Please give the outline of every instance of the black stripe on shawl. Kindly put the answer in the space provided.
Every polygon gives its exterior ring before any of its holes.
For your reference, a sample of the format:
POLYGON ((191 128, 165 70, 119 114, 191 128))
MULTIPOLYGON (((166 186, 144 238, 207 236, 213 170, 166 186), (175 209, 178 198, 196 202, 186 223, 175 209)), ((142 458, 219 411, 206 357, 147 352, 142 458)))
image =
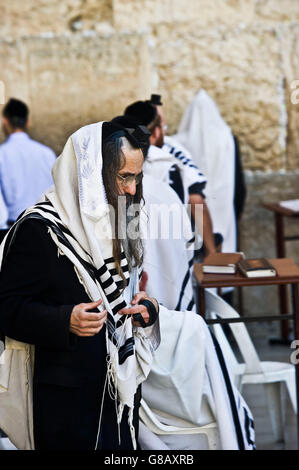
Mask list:
MULTIPOLYGON (((118 270, 117 272, 116 268, 111 268, 113 269, 109 269, 110 274, 113 276, 119 275, 118 270)), ((125 273, 129 271, 129 266, 127 265, 123 266, 121 268, 124 274, 125 273)))
POLYGON ((227 368, 225 362, 221 349, 217 340, 210 330, 209 330, 213 341, 220 366, 222 370, 223 376, 226 384, 226 388, 228 395, 231 407, 232 414, 237 438, 239 450, 245 450, 245 445, 238 413, 237 406, 232 386, 227 368))
POLYGON ((135 338, 131 337, 126 340, 126 342, 120 348, 118 353, 119 357, 119 363, 120 365, 123 364, 128 357, 133 355, 134 353, 134 339, 135 338))
POLYGON ((112 311, 114 315, 117 314, 117 313, 120 309, 128 307, 127 306, 127 305, 125 301, 122 301, 121 303, 116 306, 112 308, 112 311))
POLYGON ((182 285, 178 302, 177 307, 176 305, 175 310, 179 311, 181 307, 181 304, 184 294, 187 283, 190 277, 190 267, 191 267, 193 263, 194 257, 191 258, 188 263, 189 268, 187 272, 184 277, 182 285))
POLYGON ((245 428, 247 441, 249 445, 252 445, 253 449, 256 449, 254 441, 253 442, 250 436, 250 428, 254 429, 254 421, 249 417, 248 412, 246 408, 243 408, 245 416, 245 421, 244 426, 245 428))
POLYGON ((53 207, 52 203, 49 201, 43 201, 45 202, 40 202, 35 204, 35 206, 39 206, 48 205, 53 207))
POLYGON ((127 352, 120 360, 119 358, 119 364, 121 365, 125 362, 127 358, 134 355, 134 348, 133 348, 127 352))
POLYGON ((189 303, 187 307, 187 310, 192 310, 192 309, 195 303, 193 298, 189 303))
MULTIPOLYGON (((105 264, 113 263, 115 261, 113 257, 109 257, 111 258, 104 259, 105 264)), ((125 260, 125 255, 124 251, 122 251, 121 256, 122 261, 124 258, 125 260)))
POLYGON ((113 284, 113 280, 111 277, 109 278, 105 281, 102 283, 102 287, 105 289, 109 287, 113 284))
POLYGON ((116 324, 116 328, 118 328, 118 327, 123 325, 125 322, 128 316, 129 315, 122 315, 119 320, 118 320, 116 324))
POLYGON ((46 208, 42 207, 44 206, 40 206, 38 207, 37 208, 37 209, 45 213, 48 213, 54 216, 59 221, 61 220, 58 215, 58 213, 54 210, 50 210, 46 208))

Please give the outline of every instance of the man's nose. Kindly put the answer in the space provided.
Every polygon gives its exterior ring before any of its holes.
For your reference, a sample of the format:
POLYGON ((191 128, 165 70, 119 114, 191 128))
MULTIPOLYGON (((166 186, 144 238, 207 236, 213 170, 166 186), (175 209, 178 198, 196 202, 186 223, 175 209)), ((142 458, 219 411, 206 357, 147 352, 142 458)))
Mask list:
POLYGON ((129 195, 134 196, 136 193, 136 182, 135 179, 132 183, 124 188, 126 194, 131 194, 129 195))

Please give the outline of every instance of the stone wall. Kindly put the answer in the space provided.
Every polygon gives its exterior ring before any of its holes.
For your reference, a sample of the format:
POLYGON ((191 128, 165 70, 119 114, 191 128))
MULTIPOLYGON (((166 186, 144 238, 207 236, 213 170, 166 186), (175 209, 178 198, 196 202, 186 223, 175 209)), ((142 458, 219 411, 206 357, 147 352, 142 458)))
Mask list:
MULTIPOLYGON (((12 0, 1 5, 0 28, 0 79, 5 83, 6 97, 14 96, 25 100, 31 108, 32 135, 51 146, 59 153, 68 135, 81 125, 101 119, 108 119, 121 112, 128 103, 136 99, 145 99, 153 92, 162 93, 170 133, 175 131, 185 108, 199 89, 204 88, 216 102, 223 116, 239 139, 244 167, 247 171, 248 201, 241 228, 241 242, 248 256, 263 254, 275 255, 272 217, 260 207, 260 201, 299 197, 298 180, 299 135, 299 94, 292 87, 299 78, 299 0, 163 0, 38 0, 12 0)), ((295 242, 291 254, 297 257, 295 242)), ((274 306, 274 300, 269 299, 270 311, 274 306)), ((250 301, 246 302, 248 309, 253 308, 250 301)))

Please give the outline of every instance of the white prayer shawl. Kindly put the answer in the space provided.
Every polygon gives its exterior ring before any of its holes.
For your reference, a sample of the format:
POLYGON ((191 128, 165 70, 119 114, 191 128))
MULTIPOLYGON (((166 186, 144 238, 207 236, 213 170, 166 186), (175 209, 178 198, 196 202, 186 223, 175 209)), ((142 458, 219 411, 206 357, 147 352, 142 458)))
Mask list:
POLYGON ((193 161, 191 153, 180 143, 171 136, 164 136, 164 144, 162 150, 166 151, 172 155, 183 165, 188 169, 190 174, 194 180, 194 172, 197 172, 197 181, 195 182, 202 184, 207 182, 207 178, 199 169, 195 164, 195 162, 193 161))
POLYGON ((144 258, 143 269, 148 275, 147 294, 158 299, 160 303, 174 310, 194 309, 194 303, 192 281, 194 250, 194 236, 192 232, 190 220, 184 206, 174 190, 166 184, 148 175, 144 175, 143 182, 143 194, 145 201, 145 207, 141 214, 141 225, 144 248, 144 258))
POLYGON ((149 148, 148 154, 143 166, 143 172, 155 178, 168 184, 170 184, 170 170, 175 164, 179 169, 184 189, 184 203, 188 203, 189 197, 189 192, 188 190, 191 185, 198 182, 198 169, 190 167, 186 165, 167 151, 158 147, 151 145, 149 148))
POLYGON ((139 441, 143 449, 174 449, 178 450, 189 449, 201 449, 202 441, 192 433, 192 429, 211 423, 216 420, 220 439, 220 450, 254 449, 254 437, 253 420, 250 410, 237 390, 232 386, 231 382, 222 367, 208 328, 203 319, 195 313, 186 311, 182 312, 168 310, 161 305, 160 312, 161 344, 154 354, 155 358, 151 371, 147 379, 143 384, 143 397, 146 403, 155 415, 159 418, 160 422, 181 428, 183 432, 171 436, 167 435, 152 436, 141 427, 139 441))
MULTIPOLYGON (((117 311, 127 305, 121 296, 114 295, 118 292, 117 283, 122 281, 118 274, 111 274, 115 265, 112 255, 111 227, 106 198, 102 177, 102 159, 101 148, 102 122, 82 127, 69 138, 61 155, 57 160, 53 168, 53 176, 55 187, 51 188, 45 193, 44 202, 24 212, 23 218, 31 216, 46 218, 49 224, 49 232, 60 253, 66 255, 74 265, 79 280, 83 285, 91 301, 104 300, 98 310, 107 309, 106 338, 107 352, 110 358, 108 365, 108 381, 116 387, 118 403, 118 420, 121 420, 123 408, 126 404, 129 408, 129 422, 133 444, 136 446, 133 423, 134 396, 138 386, 147 376, 150 370, 154 350, 158 344, 147 335, 145 329, 132 327, 131 317, 118 315, 117 311), (58 227, 62 222, 62 232, 58 227)), ((25 398, 19 397, 21 409, 18 415, 18 420, 22 425, 22 434, 16 432, 17 423, 2 422, 0 412, 0 428, 5 430, 16 447, 23 449, 33 449, 32 406, 32 389, 25 385, 30 371, 25 373, 21 366, 28 354, 20 358, 19 351, 28 351, 28 345, 14 341, 10 343, 12 347, 14 355, 18 357, 17 361, 19 368, 13 369, 23 383, 23 387, 27 390, 25 398)), ((0 386, 4 391, 12 393, 13 383, 6 384, 7 371, 11 369, 13 356, 0 367, 0 386)), ((2 398, 0 392, 0 404, 7 407, 6 398, 9 402, 9 393, 3 393, 2 398)), ((126 259, 123 255, 121 264, 128 279, 128 272, 126 259)), ((136 286, 137 280, 133 274, 131 280, 136 286)), ((6 238, 1 245, 2 251, 5 244, 6 238)))
POLYGON ((204 90, 200 90, 187 109, 182 119, 177 133, 172 137, 188 149, 192 156, 195 163, 207 179, 207 184, 205 189, 206 201, 210 211, 213 225, 213 231, 221 233, 224 239, 222 247, 222 252, 232 252, 236 251, 236 225, 233 202, 234 197, 235 153, 233 136, 229 127, 223 120, 215 103, 204 90))

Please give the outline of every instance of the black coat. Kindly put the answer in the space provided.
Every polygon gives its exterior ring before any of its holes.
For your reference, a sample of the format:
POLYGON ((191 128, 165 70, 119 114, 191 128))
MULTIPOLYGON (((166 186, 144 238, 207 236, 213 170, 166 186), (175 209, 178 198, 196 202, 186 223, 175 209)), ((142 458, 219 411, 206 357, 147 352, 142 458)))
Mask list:
MULTIPOLYGON (((15 240, 6 256, 0 275, 0 329, 3 334, 17 340, 35 345, 35 361, 33 397, 34 427, 35 449, 94 449, 98 430, 98 425, 106 371, 106 354, 105 327, 94 337, 79 337, 69 332, 70 315, 75 304, 91 301, 77 278, 73 265, 66 256, 58 255, 58 249, 52 240, 44 223, 38 220, 28 219, 21 223, 17 231, 15 240)), ((115 409, 115 405, 106 392, 98 449, 131 449, 132 445, 127 420, 127 410, 125 409, 121 427, 121 444, 119 448, 115 409)), ((134 422, 138 429, 138 406, 140 398, 139 393, 136 402, 134 422)))

